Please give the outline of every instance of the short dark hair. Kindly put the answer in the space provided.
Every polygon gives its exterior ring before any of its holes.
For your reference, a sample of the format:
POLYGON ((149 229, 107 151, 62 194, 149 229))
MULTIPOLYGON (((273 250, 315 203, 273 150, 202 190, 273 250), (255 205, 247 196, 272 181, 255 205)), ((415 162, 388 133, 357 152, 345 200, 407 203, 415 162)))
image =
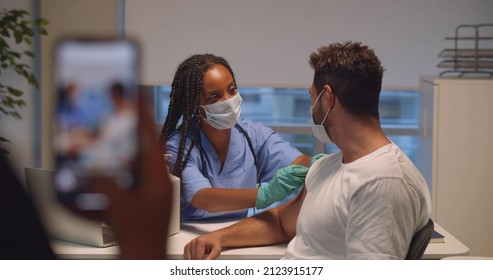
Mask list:
POLYGON ((172 83, 168 113, 160 135, 160 140, 164 148, 167 138, 176 130, 181 129, 181 133, 176 161, 172 173, 181 178, 181 173, 190 156, 191 151, 198 139, 201 118, 194 118, 199 114, 198 110, 203 93, 204 79, 205 73, 216 65, 223 65, 230 73, 236 86, 235 76, 229 64, 224 58, 210 54, 197 54, 189 57, 179 65, 172 83), (192 135, 192 139, 190 147, 185 147, 186 139, 188 135, 192 135), (177 126, 180 119, 182 120, 179 129, 177 126))
POLYGON ((372 117, 379 118, 378 110, 379 96, 381 89, 382 79, 384 70, 379 59, 375 54, 373 50, 357 42, 348 41, 344 43, 335 43, 318 48, 317 52, 313 52, 310 56, 310 65, 315 70, 313 84, 319 93, 325 85, 329 85, 342 106, 351 114, 358 117, 372 117))

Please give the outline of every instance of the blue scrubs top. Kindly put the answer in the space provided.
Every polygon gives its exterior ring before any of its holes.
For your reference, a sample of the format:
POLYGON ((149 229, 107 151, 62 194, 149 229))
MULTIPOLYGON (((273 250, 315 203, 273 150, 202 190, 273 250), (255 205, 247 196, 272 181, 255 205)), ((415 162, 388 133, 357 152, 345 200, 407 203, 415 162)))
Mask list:
MULTIPOLYGON (((223 213, 212 213, 193 207, 190 203, 194 195, 203 188, 216 188, 239 189, 255 188, 257 181, 257 170, 254 163, 254 159, 246 138, 235 126, 231 131, 230 144, 222 172, 220 161, 212 145, 200 130, 200 137, 204 160, 202 163, 199 144, 194 146, 189 159, 182 173, 181 182, 181 213, 182 219, 227 218, 242 218, 247 216, 248 210, 223 213)), ((303 154, 293 147, 271 129, 255 122, 239 119, 238 124, 243 128, 250 138, 258 161, 260 177, 260 182, 269 182, 279 169, 292 164, 293 160, 303 154)), ((181 130, 176 130, 168 139, 165 151, 171 155, 168 162, 171 171, 176 161, 181 130)), ((186 148, 190 147, 191 141, 191 134, 186 140, 186 148)))

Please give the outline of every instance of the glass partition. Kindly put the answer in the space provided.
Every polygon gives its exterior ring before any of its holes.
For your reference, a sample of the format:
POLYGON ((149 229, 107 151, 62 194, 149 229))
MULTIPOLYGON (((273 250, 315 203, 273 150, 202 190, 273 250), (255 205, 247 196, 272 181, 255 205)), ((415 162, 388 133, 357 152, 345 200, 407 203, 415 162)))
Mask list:
MULTIPOLYGON (((243 99, 241 118, 248 118, 272 128, 281 134, 283 138, 304 153, 312 155, 324 152, 329 153, 339 150, 335 145, 324 145, 316 140, 312 133, 309 122, 311 101, 307 88, 282 88, 260 87, 238 87, 243 99)), ((383 129, 390 139, 399 146, 416 165, 417 163, 418 135, 419 94, 417 90, 382 90, 380 98, 379 112, 383 129)), ((155 104, 156 120, 160 125, 165 121, 169 102, 170 86, 147 87, 152 91, 155 104)))

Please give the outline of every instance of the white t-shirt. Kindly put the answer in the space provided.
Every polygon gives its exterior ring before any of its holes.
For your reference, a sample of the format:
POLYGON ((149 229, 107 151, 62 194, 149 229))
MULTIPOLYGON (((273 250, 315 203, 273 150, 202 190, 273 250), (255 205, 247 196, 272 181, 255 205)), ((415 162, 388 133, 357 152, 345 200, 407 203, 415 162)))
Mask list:
POLYGON ((342 153, 337 153, 326 156, 316 161, 309 171, 305 180, 307 193, 300 211, 297 223, 297 234, 289 244, 284 259, 404 259, 413 235, 426 224, 431 215, 431 199, 427 185, 420 173, 399 147, 391 143, 362 158, 347 164, 342 163, 342 153))

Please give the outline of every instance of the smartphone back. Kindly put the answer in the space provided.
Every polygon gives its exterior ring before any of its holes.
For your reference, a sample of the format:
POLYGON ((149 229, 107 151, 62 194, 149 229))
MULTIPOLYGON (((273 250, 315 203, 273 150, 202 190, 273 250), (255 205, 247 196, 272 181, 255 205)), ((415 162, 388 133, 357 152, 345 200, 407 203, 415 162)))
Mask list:
POLYGON ((65 39, 58 42, 55 51, 55 73, 56 101, 54 116, 53 144, 56 164, 55 185, 59 199, 74 210, 91 211, 100 211, 105 209, 108 201, 103 195, 86 191, 92 179, 101 177, 110 178, 121 188, 132 188, 138 184, 138 166, 139 149, 137 101, 138 97, 138 68, 139 53, 136 43, 130 40, 112 39, 65 39))

